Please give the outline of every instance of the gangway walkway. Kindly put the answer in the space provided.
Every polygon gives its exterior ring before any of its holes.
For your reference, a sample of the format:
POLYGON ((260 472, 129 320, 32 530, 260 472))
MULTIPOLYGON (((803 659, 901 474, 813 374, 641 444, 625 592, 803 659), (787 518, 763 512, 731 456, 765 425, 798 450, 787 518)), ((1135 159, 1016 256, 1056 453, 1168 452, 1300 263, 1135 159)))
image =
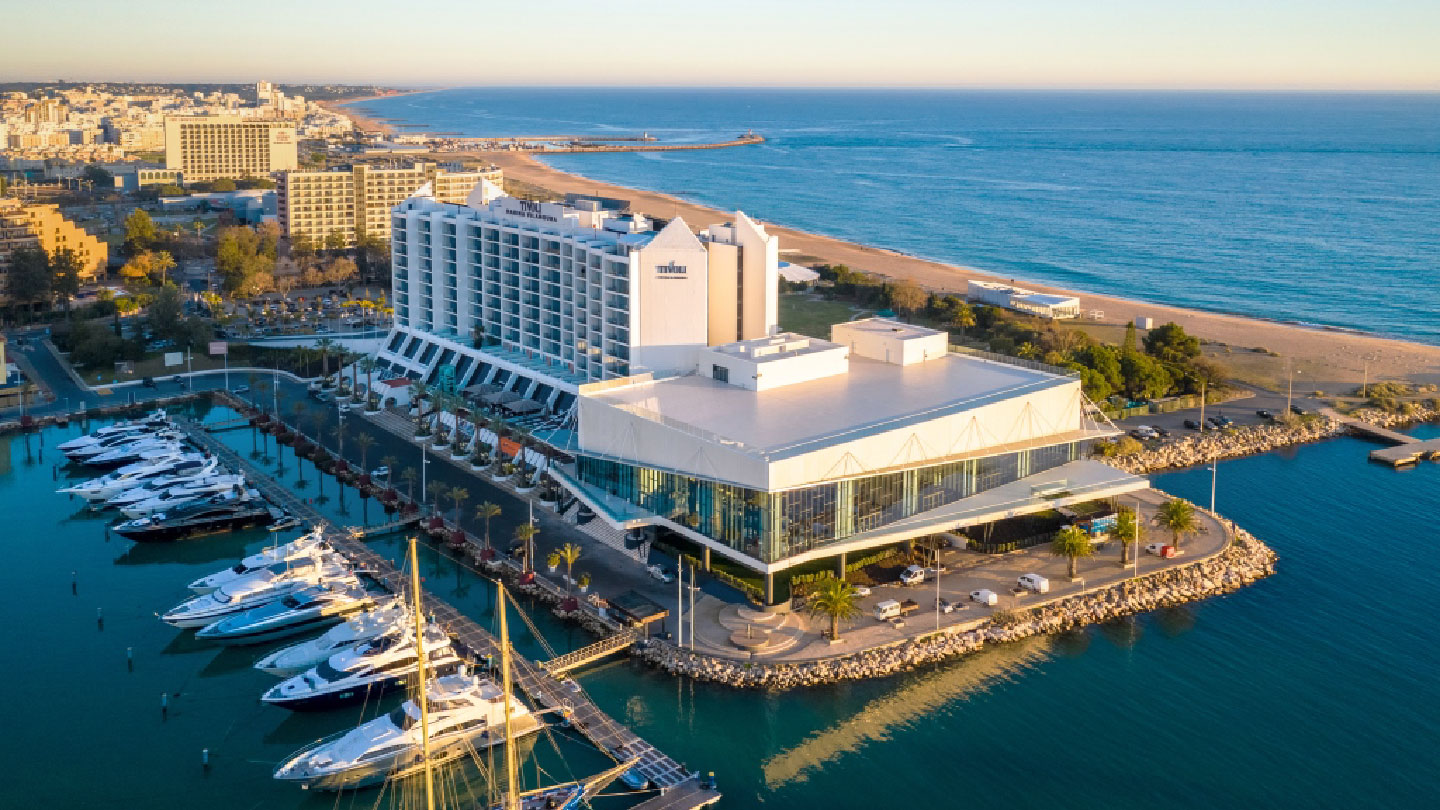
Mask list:
MULTIPOLYGON (((617 761, 638 760, 630 771, 662 794, 639 805, 636 810, 693 810, 716 802, 721 794, 701 785, 697 775, 687 772, 680 764, 599 709, 583 692, 576 692, 512 649, 514 682, 539 706, 567 717, 572 727, 617 761)), ((212 453, 224 463, 245 474, 262 495, 297 518, 317 527, 329 522, 318 511, 279 485, 269 474, 216 439, 197 423, 182 420, 179 424, 194 444, 212 453)), ((474 620, 427 591, 422 598, 436 621, 476 660, 500 660, 499 642, 474 620)), ((326 536, 332 547, 368 571, 378 583, 395 593, 402 593, 407 580, 395 564, 363 544, 363 538, 334 528, 326 536)))
POLYGON ((633 645, 638 636, 633 629, 627 628, 587 646, 539 663, 539 667, 551 675, 556 677, 629 648, 633 645))

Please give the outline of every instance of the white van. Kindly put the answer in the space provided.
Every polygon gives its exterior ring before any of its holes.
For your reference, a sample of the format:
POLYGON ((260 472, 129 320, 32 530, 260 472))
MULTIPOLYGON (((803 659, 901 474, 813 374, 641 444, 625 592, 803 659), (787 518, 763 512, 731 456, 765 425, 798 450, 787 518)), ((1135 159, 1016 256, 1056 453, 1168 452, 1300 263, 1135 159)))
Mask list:
POLYGON ((1032 573, 1028 573, 1018 577, 1017 583, 1019 587, 1037 594, 1044 594, 1049 592, 1049 583, 1048 579, 1038 574, 1032 573))
POLYGON ((987 606, 995 606, 998 602, 998 596, 992 591, 988 589, 982 589, 970 592, 970 599, 987 606))
POLYGON ((880 621, 887 621, 901 617, 901 605, 899 601, 891 599, 882 601, 875 605, 874 610, 875 618, 880 621))
POLYGON ((899 580, 902 585, 910 586, 922 584, 925 579, 925 569, 917 565, 910 565, 899 575, 899 580))

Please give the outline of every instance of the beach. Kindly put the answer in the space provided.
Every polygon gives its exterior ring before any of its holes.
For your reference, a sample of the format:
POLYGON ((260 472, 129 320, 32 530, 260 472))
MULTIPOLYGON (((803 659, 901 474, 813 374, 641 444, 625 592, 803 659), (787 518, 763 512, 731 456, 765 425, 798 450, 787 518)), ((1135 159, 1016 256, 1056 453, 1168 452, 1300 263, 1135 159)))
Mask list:
POLYGON ((434 90, 422 89, 416 90, 400 91, 388 94, 367 96, 350 99, 315 101, 319 106, 333 113, 349 118, 356 129, 380 133, 387 136, 394 134, 394 129, 384 121, 370 116, 351 108, 350 105, 383 99, 429 92, 434 90))
MULTIPOLYGON (((1224 346, 1211 348, 1222 362, 1233 356, 1238 365, 1266 364, 1266 370, 1248 376, 1273 383, 1291 362, 1296 370, 1297 391, 1325 390, 1329 394, 1365 380, 1393 379, 1425 384, 1440 382, 1440 347, 1358 333, 1166 306, 1015 280, 1020 285, 1040 292, 1080 296, 1083 311, 1103 310, 1103 323, 1122 326, 1137 317, 1150 317, 1158 324, 1172 321, 1205 340, 1224 346)), ((780 237, 781 259, 801 264, 816 263, 842 264, 892 279, 910 279, 932 291, 963 293, 968 279, 1013 281, 972 268, 939 262, 765 223, 768 231, 780 237)), ((671 195, 610 184, 551 168, 527 153, 485 152, 468 156, 481 157, 502 167, 507 178, 556 192, 592 194, 629 200, 633 209, 658 218, 682 217, 694 229, 728 220, 734 213, 691 203, 671 195)), ((444 157, 452 160, 461 155, 447 153, 444 157)))

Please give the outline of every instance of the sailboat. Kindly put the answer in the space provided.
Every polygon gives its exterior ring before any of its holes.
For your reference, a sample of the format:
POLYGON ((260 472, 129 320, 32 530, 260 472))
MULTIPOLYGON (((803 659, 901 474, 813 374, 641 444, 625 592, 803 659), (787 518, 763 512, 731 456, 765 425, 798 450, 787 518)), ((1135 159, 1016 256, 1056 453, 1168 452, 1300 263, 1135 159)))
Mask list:
MULTIPOLYGON (((505 771, 505 794, 500 803, 492 805, 493 810, 574 810, 634 765, 634 760, 618 764, 610 769, 587 779, 573 781, 525 791, 520 790, 519 768, 515 745, 510 742, 513 738, 512 719, 507 700, 505 711, 505 735, 507 743, 504 747, 505 771)), ((511 649, 506 618, 506 595, 503 583, 497 582, 499 605, 499 622, 502 675, 502 688, 506 697, 512 693, 511 649)), ((431 775, 427 770, 427 800, 431 794, 430 780, 431 775)))

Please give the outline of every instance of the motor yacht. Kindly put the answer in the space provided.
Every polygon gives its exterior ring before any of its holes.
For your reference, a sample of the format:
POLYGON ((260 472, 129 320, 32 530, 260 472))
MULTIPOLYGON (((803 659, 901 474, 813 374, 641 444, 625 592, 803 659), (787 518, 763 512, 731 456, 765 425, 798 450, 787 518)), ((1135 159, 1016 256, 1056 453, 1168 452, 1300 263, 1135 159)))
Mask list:
MULTIPOLYGON (((376 697, 406 685, 417 674, 419 662, 413 631, 399 636, 381 636, 338 653, 303 673, 292 677, 266 691, 261 700, 266 703, 294 710, 316 710, 332 708, 376 697)), ((447 634, 433 624, 426 628, 424 641, 427 657, 426 669, 439 675, 453 673, 461 662, 447 634)))
POLYGON ((177 485, 160 491, 150 491, 130 500, 125 493, 128 502, 116 504, 127 518, 135 519, 170 510, 224 493, 244 492, 246 480, 243 474, 223 474, 210 476, 184 484, 177 485))
POLYGON ((208 474, 216 469, 218 460, 197 454, 176 453, 172 456, 165 456, 124 466, 97 478, 92 478, 78 484, 61 488, 56 492, 79 495, 91 503, 101 503, 130 489, 143 486, 158 485, 162 480, 187 476, 208 474))
POLYGON ((100 428, 86 435, 58 444, 57 449, 63 453, 81 449, 107 439, 119 436, 132 436, 156 431, 170 426, 170 421, 164 410, 160 409, 138 420, 124 421, 100 428))
POLYGON ((151 460, 175 453, 184 451, 184 446, 178 437, 164 436, 154 436, 111 448, 102 453, 84 458, 80 462, 93 468, 110 469, 121 467, 135 462, 151 460))
POLYGON ((217 495, 167 511, 118 523, 111 530, 125 538, 140 542, 163 542, 269 524, 283 517, 284 513, 261 498, 256 490, 250 489, 239 493, 231 492, 217 495))
POLYGON ((353 616, 343 623, 331 628, 319 637, 294 644, 272 652, 255 663, 255 668, 279 677, 288 678, 301 673, 327 660, 336 654, 362 643, 387 635, 400 636, 406 632, 408 624, 413 621, 409 612, 395 599, 353 616))
POLYGON ((206 594, 242 576, 274 564, 309 557, 320 551, 330 550, 329 544, 325 541, 322 528, 316 529, 287 543, 269 547, 260 552, 247 556, 235 565, 195 580, 188 586, 195 594, 206 594))
POLYGON ((205 626, 197 632, 197 638, 232 645, 256 644, 297 635, 308 631, 327 627, 373 605, 375 601, 353 573, 349 578, 327 582, 295 591, 277 600, 205 626))
POLYGON ((324 553, 305 559, 276 564, 242 577, 208 594, 194 597, 176 606, 160 618, 167 623, 179 628, 200 628, 225 618, 280 599, 293 592, 323 583, 348 580, 354 576, 347 561, 332 553, 324 553))
POLYGON ((65 452, 69 460, 82 463, 121 447, 148 441, 179 439, 182 435, 177 431, 166 429, 155 431, 142 431, 131 434, 117 434, 65 452))
MULTIPOLYGON (((322 739, 292 754, 274 771, 274 778, 317 789, 334 790, 375 785, 422 765, 424 750, 419 700, 411 699, 395 709, 360 726, 322 739)), ((505 695, 492 680, 464 672, 433 678, 425 690, 431 764, 465 755, 470 750, 505 744, 505 695)), ((512 737, 516 740, 539 730, 542 724, 522 703, 511 696, 509 706, 512 737)))

